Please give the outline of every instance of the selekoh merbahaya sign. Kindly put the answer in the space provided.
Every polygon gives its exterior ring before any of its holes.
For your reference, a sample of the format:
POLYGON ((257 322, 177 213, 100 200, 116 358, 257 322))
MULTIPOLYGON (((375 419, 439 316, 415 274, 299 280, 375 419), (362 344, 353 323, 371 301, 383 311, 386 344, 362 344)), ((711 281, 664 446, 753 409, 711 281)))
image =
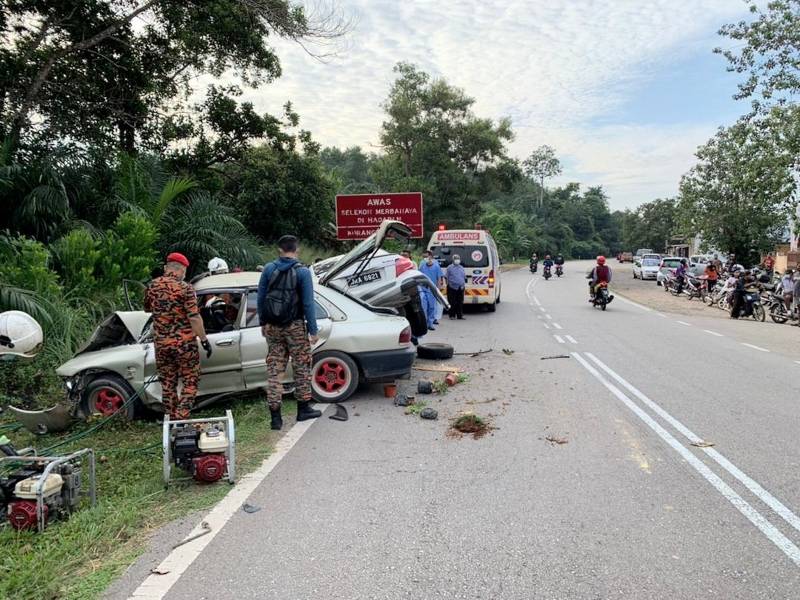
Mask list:
POLYGON ((406 224, 412 231, 412 238, 423 238, 423 203, 422 194, 417 192, 387 193, 342 195, 336 195, 336 223, 338 240, 362 240, 373 234, 384 220, 398 220, 406 224))

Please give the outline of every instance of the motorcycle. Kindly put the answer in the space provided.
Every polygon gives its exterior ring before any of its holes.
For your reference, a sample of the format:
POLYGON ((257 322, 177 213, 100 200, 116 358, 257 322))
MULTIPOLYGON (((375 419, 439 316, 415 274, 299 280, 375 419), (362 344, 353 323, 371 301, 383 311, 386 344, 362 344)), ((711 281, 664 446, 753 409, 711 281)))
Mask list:
POLYGON ((786 308, 784 300, 781 294, 777 294, 773 292, 768 292, 761 297, 763 299, 766 305, 766 310, 774 323, 783 324, 790 320, 796 320, 797 318, 796 314, 790 313, 790 311, 786 308))
POLYGON ((552 276, 551 273, 551 269, 549 266, 545 266, 544 268, 544 272, 543 274, 545 279, 548 280, 552 276))
POLYGON ((613 300, 614 296, 609 293, 607 282, 603 282, 598 284, 596 292, 592 297, 592 303, 595 308, 600 307, 602 311, 605 311, 608 304, 613 300))
POLYGON ((764 322, 766 317, 766 312, 763 305, 761 303, 761 299, 759 291, 746 290, 744 293, 744 302, 739 314, 738 317, 751 317, 757 321, 764 322))
POLYGON ((558 264, 557 266, 556 264, 556 275, 560 278, 563 274, 563 265, 558 264))
POLYGON ((536 273, 537 271, 538 266, 538 262, 534 261, 530 261, 529 266, 530 272, 532 273, 536 273))
POLYGON ((687 295, 689 300, 690 300, 696 297, 701 299, 704 303, 707 295, 706 290, 706 284, 704 280, 697 278, 687 277, 683 292, 687 295))

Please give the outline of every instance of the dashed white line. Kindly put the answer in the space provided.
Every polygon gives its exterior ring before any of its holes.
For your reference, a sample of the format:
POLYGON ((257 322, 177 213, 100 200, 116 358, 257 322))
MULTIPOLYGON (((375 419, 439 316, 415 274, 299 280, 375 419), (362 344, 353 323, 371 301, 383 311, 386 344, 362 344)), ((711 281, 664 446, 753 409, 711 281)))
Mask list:
POLYGON ((543 323, 543 325, 546 329, 550 329, 550 327, 547 323, 543 323))
POLYGON ((554 334, 554 337, 558 343, 563 344, 565 343, 565 341, 561 336, 557 335, 554 334))
POLYGON ((660 313, 654 313, 658 316, 663 318, 667 318, 667 315, 660 313))
POLYGON ((533 299, 537 306, 541 306, 541 302, 539 301, 538 297, 534 296, 533 299))
POLYGON ((545 312, 546 309, 544 307, 540 306, 539 305, 539 310, 543 312, 545 312))
POLYGON ((570 335, 565 335, 565 338, 570 342, 573 344, 577 344, 578 343, 576 339, 570 335))
POLYGON ((552 320, 552 316, 548 314, 545 315, 545 316, 548 320, 552 320))
MULTIPOLYGON (((624 404, 644 423, 666 443, 671 447, 710 484, 787 556, 796 566, 800 566, 800 549, 745 500, 704 463, 618 388, 604 377, 577 352, 571 352, 572 356, 593 376, 619 400, 624 404)), ((586 354, 594 360, 593 355, 586 354)))
POLYGON ((743 342, 741 342, 741 344, 748 347, 756 350, 762 352, 770 352, 770 350, 751 344, 743 342))
POLYGON ((794 361, 795 363, 800 365, 800 361, 794 361))
POLYGON ((687 322, 679 320, 676 321, 676 322, 685 326, 691 326, 691 324, 687 322))
POLYGON ((563 329, 561 325, 557 323, 554 322, 553 324, 554 328, 559 329, 563 329))
POLYGON ((703 330, 703 331, 714 336, 719 337, 724 337, 724 335, 714 331, 706 329, 703 330))

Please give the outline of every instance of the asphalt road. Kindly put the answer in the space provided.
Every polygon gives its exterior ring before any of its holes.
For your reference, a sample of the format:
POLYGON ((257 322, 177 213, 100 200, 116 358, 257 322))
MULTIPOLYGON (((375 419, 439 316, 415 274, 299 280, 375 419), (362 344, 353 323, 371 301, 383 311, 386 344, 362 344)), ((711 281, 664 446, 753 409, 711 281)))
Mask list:
MULTIPOLYGON (((450 341, 462 352, 493 348, 491 353, 451 361, 470 372, 470 381, 430 401, 440 412, 439 421, 422 421, 373 392, 363 393, 347 404, 352 418, 344 424, 323 417, 311 426, 246 501, 262 509, 250 515, 238 509, 205 548, 195 556, 175 584, 158 592, 169 600, 236 599, 553 598, 800 598, 800 444, 798 408, 800 371, 797 328, 661 312, 617 298, 604 314, 586 303, 585 263, 568 263, 564 279, 547 281, 520 270, 504 274, 502 303, 495 314, 469 313, 463 322, 446 321, 430 338, 450 341), (448 437, 449 420, 467 409, 488 418, 496 429, 482 439, 448 437)), ((158 549, 145 560, 158 565, 158 549)), ((125 597, 119 585, 111 596, 125 597)))

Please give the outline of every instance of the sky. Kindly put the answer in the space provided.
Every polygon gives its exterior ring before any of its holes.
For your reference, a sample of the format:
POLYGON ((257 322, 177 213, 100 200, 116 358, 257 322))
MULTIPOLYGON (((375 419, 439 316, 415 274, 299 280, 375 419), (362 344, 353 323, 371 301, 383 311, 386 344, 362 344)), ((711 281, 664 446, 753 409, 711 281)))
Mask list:
POLYGON ((309 9, 319 15, 334 4, 352 23, 350 34, 332 46, 311 48, 317 53, 336 51, 334 56, 320 62, 293 41, 272 40, 283 66, 282 78, 257 90, 246 90, 243 96, 259 110, 279 114, 281 105, 291 99, 304 127, 323 145, 357 146, 380 153, 379 132, 384 116, 382 106, 394 78, 392 67, 399 61, 409 62, 463 89, 475 99, 474 113, 494 119, 510 117, 517 137, 510 145, 511 154, 521 160, 542 143, 554 147, 565 171, 548 186, 577 181, 583 186, 601 185, 607 192, 612 210, 630 208, 656 198, 676 195, 681 175, 693 165, 695 148, 711 137, 719 126, 730 124, 747 111, 746 101, 732 100, 740 76, 726 72, 726 61, 711 50, 728 42, 716 34, 721 25, 747 17, 746 4, 737 0, 501 0, 493 3, 482 0, 340 0, 326 6, 310 0, 309 9))

